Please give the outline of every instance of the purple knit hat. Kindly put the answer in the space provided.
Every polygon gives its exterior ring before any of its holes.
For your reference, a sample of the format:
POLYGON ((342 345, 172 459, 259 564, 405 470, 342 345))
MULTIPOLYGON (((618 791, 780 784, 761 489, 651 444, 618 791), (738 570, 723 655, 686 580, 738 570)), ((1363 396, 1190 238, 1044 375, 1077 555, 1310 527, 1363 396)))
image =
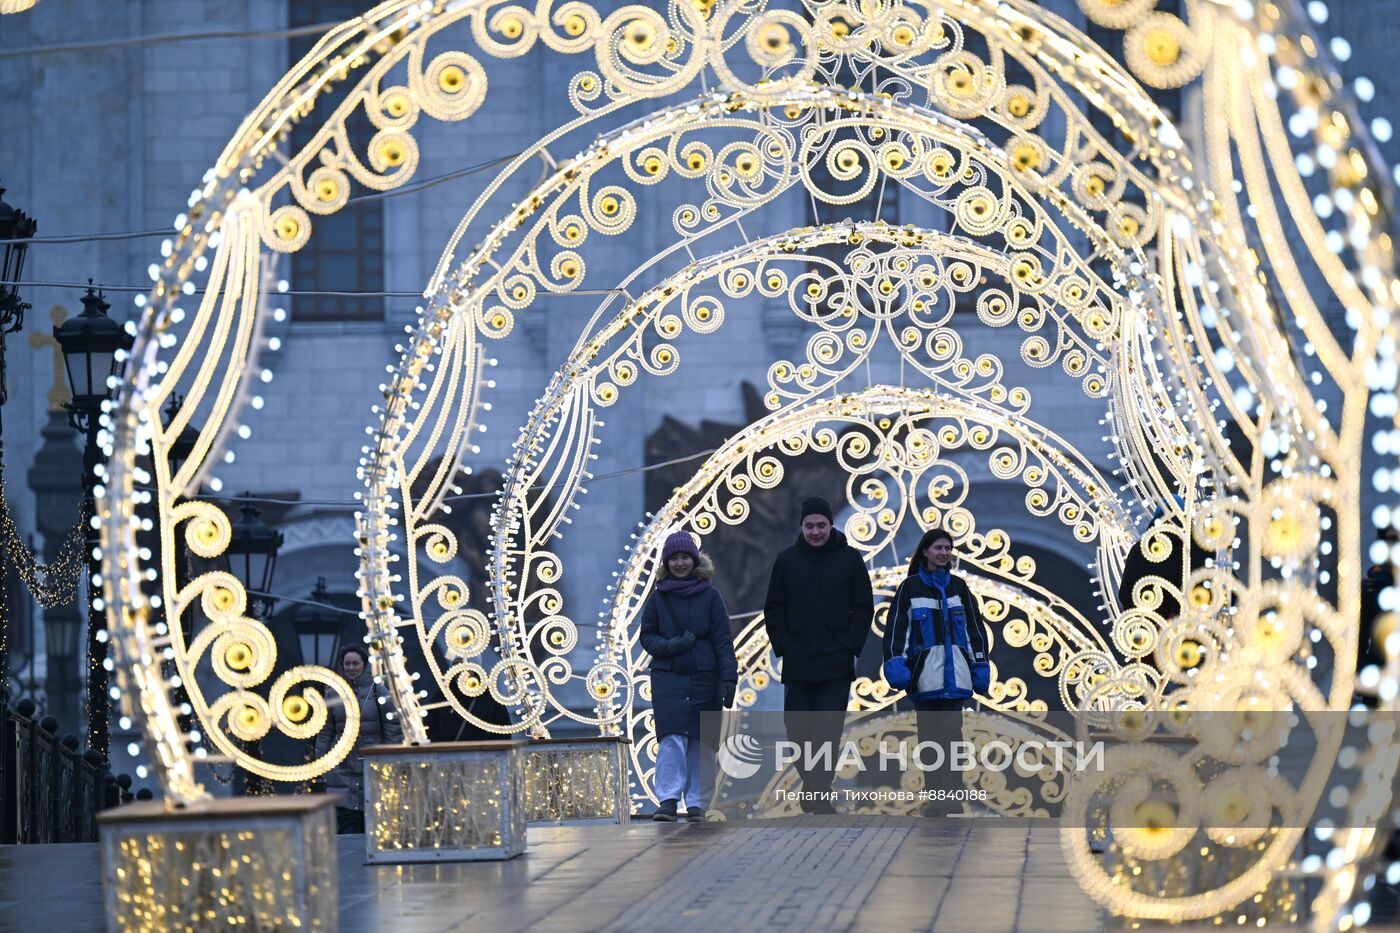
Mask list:
POLYGON ((688 554, 698 563, 700 558, 699 551, 691 534, 685 531, 677 531, 667 536, 662 549, 662 560, 666 561, 676 554, 683 553, 688 554))

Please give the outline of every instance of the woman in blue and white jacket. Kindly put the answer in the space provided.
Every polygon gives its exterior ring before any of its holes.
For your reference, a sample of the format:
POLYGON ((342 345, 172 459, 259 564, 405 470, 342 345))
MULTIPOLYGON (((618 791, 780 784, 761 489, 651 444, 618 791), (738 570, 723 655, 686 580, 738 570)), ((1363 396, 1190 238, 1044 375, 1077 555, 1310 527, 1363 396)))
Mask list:
MULTIPOLYGON (((898 588, 889 614, 883 646, 887 679, 906 690, 917 712, 919 742, 932 742, 948 754, 950 741, 961 739, 961 710, 972 706, 974 694, 985 694, 990 685, 989 645, 977 602, 963 577, 952 573, 953 539, 947 531, 929 530, 922 537, 911 560, 908 576, 898 588), (908 685, 895 682, 907 676, 908 685)), ((961 777, 947 767, 925 776, 928 789, 943 792, 925 807, 925 813, 961 812, 961 807, 948 794, 962 787, 961 777)), ((928 751, 922 758, 931 762, 936 754, 928 751)))

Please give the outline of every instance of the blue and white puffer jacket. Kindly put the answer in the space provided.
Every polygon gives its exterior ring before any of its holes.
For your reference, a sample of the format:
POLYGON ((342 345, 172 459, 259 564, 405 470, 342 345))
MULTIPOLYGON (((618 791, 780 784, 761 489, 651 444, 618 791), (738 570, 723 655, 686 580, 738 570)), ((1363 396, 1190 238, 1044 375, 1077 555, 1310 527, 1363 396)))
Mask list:
POLYGON ((883 643, 885 661, 899 654, 907 659, 912 680, 908 692, 914 699, 958 699, 986 693, 990 686, 989 645, 976 600, 963 578, 945 570, 932 572, 922 569, 906 578, 897 591, 890 612, 883 643))

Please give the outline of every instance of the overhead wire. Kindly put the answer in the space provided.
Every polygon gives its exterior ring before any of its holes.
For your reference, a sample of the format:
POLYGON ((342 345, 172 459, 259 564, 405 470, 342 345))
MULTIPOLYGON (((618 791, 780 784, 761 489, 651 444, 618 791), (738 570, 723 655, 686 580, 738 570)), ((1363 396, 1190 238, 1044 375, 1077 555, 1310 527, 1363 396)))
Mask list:
MULTIPOLYGON (((86 283, 74 282, 15 280, 0 280, 0 286, 40 287, 93 289, 114 292, 149 292, 152 286, 110 285, 90 282, 86 283)), ((425 297, 421 291, 339 291, 290 289, 286 291, 276 291, 274 295, 297 296, 315 296, 361 298, 389 297, 393 298, 412 297, 421 300, 425 297)), ((581 289, 549 295, 544 297, 592 296, 623 293, 623 289, 581 289)), ((197 289, 191 294, 203 294, 205 290, 197 289)))
MULTIPOLYGON (((519 156, 521 152, 515 152, 449 172, 427 178, 406 186, 382 192, 374 192, 353 196, 347 199, 346 205, 383 200, 425 190, 446 182, 488 170, 519 156)), ((0 239, 0 245, 18 244, 35 245, 58 245, 90 242, 173 236, 171 228, 157 228, 148 230, 82 235, 37 236, 22 238, 0 239)))
POLYGON ((23 47, 14 49, 0 49, 0 59, 10 59, 37 55, 86 51, 215 39, 279 39, 324 34, 331 29, 342 25, 342 21, 331 21, 278 30, 213 30, 189 33, 168 33, 23 47))
MULTIPOLYGON (((334 500, 288 499, 248 495, 225 496, 221 495, 196 496, 195 498, 217 503, 255 503, 326 508, 361 509, 365 505, 357 500, 334 500)), ((652 464, 592 475, 592 480, 602 480, 649 472, 684 463, 715 453, 715 447, 688 455, 652 464)), ((495 491, 474 493, 467 493, 444 497, 443 502, 450 503, 470 500, 494 498, 499 494, 495 491)), ((135 488, 145 491, 157 492, 155 486, 138 484, 135 488)), ((537 483, 526 491, 549 490, 549 486, 537 483)))
POLYGON ((343 614, 359 617, 362 612, 358 609, 353 609, 322 602, 280 594, 272 593, 256 589, 245 589, 247 595, 269 600, 273 600, 279 603, 283 602, 329 610, 343 614))

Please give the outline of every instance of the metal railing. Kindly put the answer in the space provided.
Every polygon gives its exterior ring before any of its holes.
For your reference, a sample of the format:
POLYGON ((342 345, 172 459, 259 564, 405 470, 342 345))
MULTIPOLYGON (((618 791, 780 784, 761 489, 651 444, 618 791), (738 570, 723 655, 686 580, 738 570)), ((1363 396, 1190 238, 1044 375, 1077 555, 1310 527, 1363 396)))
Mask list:
POLYGON ((97 840, 96 815, 103 809, 133 800, 130 777, 113 778, 94 751, 80 752, 76 736, 57 736, 58 722, 50 716, 36 721, 34 703, 25 699, 14 707, 0 703, 0 844, 92 842, 97 840))

